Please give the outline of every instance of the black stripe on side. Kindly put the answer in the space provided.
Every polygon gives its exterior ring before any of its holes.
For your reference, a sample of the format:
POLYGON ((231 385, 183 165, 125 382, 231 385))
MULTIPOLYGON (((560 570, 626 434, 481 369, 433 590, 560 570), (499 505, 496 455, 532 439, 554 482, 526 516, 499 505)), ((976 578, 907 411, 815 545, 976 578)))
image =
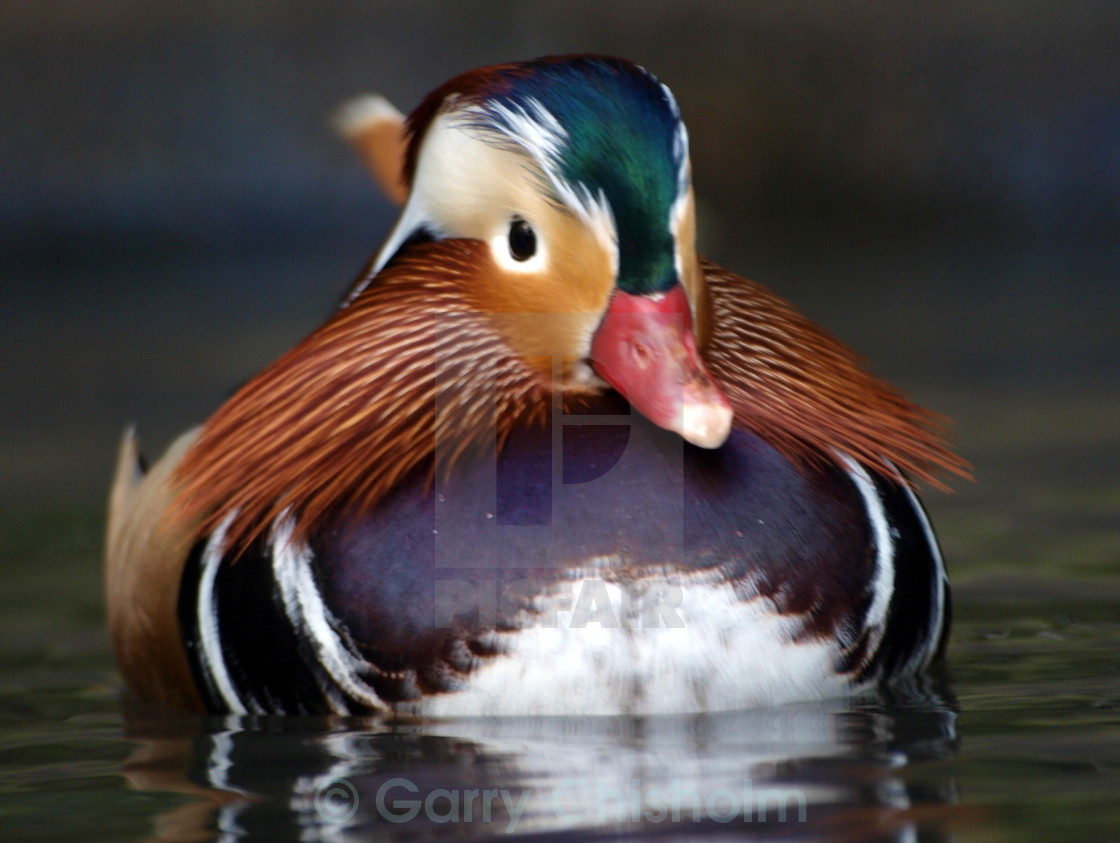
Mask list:
MULTIPOLYGON (((312 648, 297 635, 288 619, 273 579, 268 546, 259 540, 234 562, 223 559, 214 581, 213 595, 218 607, 217 626, 226 670, 238 696, 249 711, 271 714, 313 714, 332 713, 330 702, 317 676, 317 664, 312 648)), ((184 568, 178 604, 178 621, 193 678, 207 709, 215 713, 228 712, 228 706, 212 683, 198 626, 199 606, 199 585, 206 542, 200 542, 193 549, 184 568)))
POLYGON ((207 710, 211 712, 226 712, 226 706, 211 682, 209 673, 204 666, 205 657, 203 652, 198 625, 198 609, 201 562, 206 542, 198 542, 193 547, 186 562, 181 576, 177 607, 177 616, 180 633, 193 681, 207 710))
POLYGON ((331 712, 330 702, 317 678, 317 659, 312 647, 292 627, 274 581, 269 543, 258 541, 233 563, 223 560, 215 582, 215 593, 218 606, 218 623, 223 652, 230 677, 242 698, 254 700, 262 712, 277 714, 323 714, 331 712))
POLYGON ((874 677, 886 681, 911 673, 916 662, 924 662, 931 649, 942 645, 949 626, 949 616, 945 613, 940 642, 931 641, 937 622, 935 612, 937 599, 948 590, 937 561, 937 549, 930 544, 922 515, 916 508, 921 505, 902 486, 874 474, 875 487, 882 501, 894 543, 894 586, 888 610, 886 625, 878 650, 861 672, 860 680, 874 677))

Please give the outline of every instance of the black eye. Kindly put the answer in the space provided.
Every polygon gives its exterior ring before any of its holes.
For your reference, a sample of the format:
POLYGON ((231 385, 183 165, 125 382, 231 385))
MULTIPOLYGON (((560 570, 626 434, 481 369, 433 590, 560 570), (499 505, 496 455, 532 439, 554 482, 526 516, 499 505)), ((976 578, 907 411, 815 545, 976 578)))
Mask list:
POLYGON ((532 227, 523 219, 514 219, 511 223, 508 237, 511 256, 518 261, 526 261, 536 253, 536 237, 532 227))

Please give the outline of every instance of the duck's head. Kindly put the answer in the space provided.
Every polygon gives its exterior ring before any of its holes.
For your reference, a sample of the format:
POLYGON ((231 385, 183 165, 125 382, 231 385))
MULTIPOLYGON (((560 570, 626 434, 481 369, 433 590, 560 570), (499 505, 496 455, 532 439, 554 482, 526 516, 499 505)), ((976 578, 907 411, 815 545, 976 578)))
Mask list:
POLYGON ((397 255, 418 240, 470 239, 484 242, 490 264, 474 297, 491 314, 514 350, 552 379, 556 360, 561 389, 572 391, 615 388, 652 421, 703 447, 718 447, 727 438, 733 417, 730 404, 707 370, 700 354, 707 328, 707 290, 696 252, 687 134, 671 92, 648 72, 622 59, 579 55, 486 67, 457 77, 430 94, 411 116, 403 173, 410 190, 400 217, 365 279, 352 291, 351 300, 397 255))

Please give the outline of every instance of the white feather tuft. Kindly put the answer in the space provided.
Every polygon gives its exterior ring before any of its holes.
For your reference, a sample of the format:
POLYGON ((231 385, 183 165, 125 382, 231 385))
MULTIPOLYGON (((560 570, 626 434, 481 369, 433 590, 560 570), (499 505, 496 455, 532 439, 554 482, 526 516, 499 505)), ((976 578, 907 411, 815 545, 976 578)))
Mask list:
POLYGON ((346 103, 336 114, 333 121, 336 128, 344 137, 352 139, 378 124, 385 123, 398 126, 404 123, 405 116, 383 96, 375 94, 368 94, 356 98, 346 103))

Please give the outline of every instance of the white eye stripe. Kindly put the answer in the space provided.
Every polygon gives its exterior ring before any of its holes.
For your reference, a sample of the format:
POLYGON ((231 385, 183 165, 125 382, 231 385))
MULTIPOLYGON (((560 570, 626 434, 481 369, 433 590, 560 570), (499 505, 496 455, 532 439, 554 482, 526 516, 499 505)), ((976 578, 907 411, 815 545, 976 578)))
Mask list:
POLYGON ((602 190, 592 193, 585 185, 568 183, 545 167, 549 143, 563 143, 562 129, 551 115, 541 109, 520 113, 520 118, 539 127, 532 144, 517 143, 494 126, 492 120, 481 121, 482 111, 452 107, 437 117, 426 131, 408 199, 392 232, 382 246, 366 277, 354 286, 346 303, 352 302, 417 230, 425 230, 432 239, 461 238, 480 240, 490 247, 492 260, 502 272, 529 274, 546 272, 552 268, 553 251, 546 235, 556 214, 583 220, 610 260, 611 271, 617 273, 618 251, 616 228, 611 207, 602 190), (523 260, 516 260, 510 248, 510 221, 518 215, 532 226, 535 236, 535 253, 523 260))
POLYGON ((498 135, 503 143, 521 150, 537 164, 559 202, 583 219, 595 232, 603 247, 612 253, 617 272, 617 232, 613 213, 606 195, 601 189, 594 192, 585 184, 569 182, 560 171, 560 162, 568 140, 568 133, 552 113, 534 98, 529 98, 524 106, 508 107, 500 103, 488 103, 485 107, 473 106, 462 112, 468 118, 466 125, 478 127, 485 126, 498 135))

